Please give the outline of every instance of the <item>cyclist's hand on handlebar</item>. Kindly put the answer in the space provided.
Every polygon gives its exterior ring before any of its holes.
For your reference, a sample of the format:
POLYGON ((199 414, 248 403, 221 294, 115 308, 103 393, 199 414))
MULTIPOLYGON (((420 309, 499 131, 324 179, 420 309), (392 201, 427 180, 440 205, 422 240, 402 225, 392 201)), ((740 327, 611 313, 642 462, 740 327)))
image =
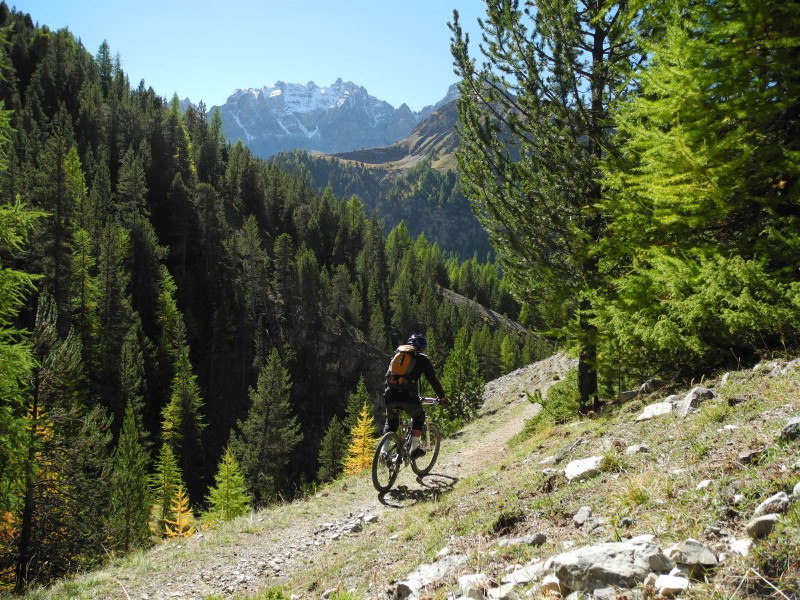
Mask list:
POLYGON ((440 405, 445 407, 450 405, 450 400, 446 397, 442 396, 444 397, 438 398, 438 400, 440 405))

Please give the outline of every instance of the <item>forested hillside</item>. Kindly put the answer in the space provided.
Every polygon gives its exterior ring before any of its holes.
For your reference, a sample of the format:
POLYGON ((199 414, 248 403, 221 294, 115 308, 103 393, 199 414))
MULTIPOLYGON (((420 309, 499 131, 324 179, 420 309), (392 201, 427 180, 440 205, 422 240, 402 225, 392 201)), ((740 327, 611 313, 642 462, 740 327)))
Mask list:
POLYGON ((357 196, 368 212, 376 212, 384 224, 385 232, 402 220, 413 237, 423 233, 447 252, 453 252, 465 260, 477 255, 483 261, 492 252, 486 232, 481 227, 459 185, 457 169, 436 169, 433 164, 436 153, 422 150, 420 154, 411 156, 413 160, 398 166, 393 163, 402 158, 409 159, 404 148, 399 155, 395 155, 394 146, 347 154, 357 156, 367 153, 379 163, 369 164, 357 158, 347 159, 298 152, 277 154, 271 161, 307 180, 310 186, 322 190, 329 185, 335 195, 345 197, 357 196))
MULTIPOLYGON (((450 290, 516 320, 526 321, 494 264, 458 258, 399 223, 385 236, 375 211, 357 198, 312 189, 304 178, 253 157, 242 144, 230 145, 223 140, 218 113, 206 120, 204 106, 181 111, 176 97, 169 103, 141 82, 132 86, 107 43, 92 54, 67 30, 54 31, 0 3, 2 86, 2 196, 0 200, 0 392, 0 586, 21 588, 33 581, 43 582, 101 561, 109 548, 121 553, 150 543, 153 528, 165 535, 182 535, 187 510, 213 508, 220 483, 214 474, 241 472, 248 498, 263 504, 298 494, 316 481, 335 476, 342 456, 334 456, 332 471, 320 468, 349 433, 340 426, 365 404, 372 409, 378 399, 389 351, 412 331, 426 332, 430 353, 457 408, 456 414, 469 415, 477 407, 481 382, 539 357, 547 344, 516 327, 498 326, 471 302, 454 302, 450 290)), ((443 195, 430 209, 434 226, 467 209, 464 199, 453 205, 449 179, 437 185, 443 195)))

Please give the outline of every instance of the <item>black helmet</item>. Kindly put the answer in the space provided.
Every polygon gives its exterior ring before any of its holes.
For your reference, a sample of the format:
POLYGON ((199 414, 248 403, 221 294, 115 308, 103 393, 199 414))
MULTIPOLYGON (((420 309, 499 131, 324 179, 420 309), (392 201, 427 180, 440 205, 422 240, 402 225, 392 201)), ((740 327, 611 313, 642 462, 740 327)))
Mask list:
POLYGON ((413 333, 407 340, 407 344, 413 345, 420 352, 425 350, 427 346, 427 342, 424 336, 418 333, 413 333))

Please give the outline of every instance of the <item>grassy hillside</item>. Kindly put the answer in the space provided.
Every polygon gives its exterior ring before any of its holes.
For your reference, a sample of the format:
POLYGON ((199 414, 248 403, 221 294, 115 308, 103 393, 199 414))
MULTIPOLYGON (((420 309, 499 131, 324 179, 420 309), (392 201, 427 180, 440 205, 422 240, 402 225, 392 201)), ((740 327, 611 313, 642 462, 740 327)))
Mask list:
MULTIPOLYGON (((778 435, 788 418, 800 414, 800 368, 779 372, 786 361, 769 363, 702 382, 718 394, 684 419, 669 413, 648 421, 635 422, 644 407, 674 393, 682 398, 692 385, 675 385, 607 407, 598 417, 555 424, 551 418, 558 382, 566 378, 575 361, 556 356, 487 384, 481 416, 453 438, 444 441, 440 458, 430 477, 417 481, 408 470, 401 473, 396 489, 379 498, 366 474, 340 479, 303 500, 261 511, 216 528, 208 529, 182 543, 165 542, 149 552, 113 562, 103 571, 87 574, 51 589, 28 593, 26 599, 145 598, 251 599, 284 598, 394 598, 398 584, 419 565, 433 562, 441 551, 467 559, 419 596, 444 599, 458 593, 458 577, 481 572, 493 586, 516 569, 570 549, 651 533, 662 547, 690 538, 702 541, 721 558, 721 564, 679 597, 687 599, 797 598, 800 593, 800 510, 796 501, 770 536, 754 543, 745 557, 731 551, 730 541, 747 539, 744 528, 757 504, 778 491, 790 492, 800 479, 800 442, 779 440, 778 435), (598 475, 581 482, 568 482, 562 472, 570 461, 598 455, 603 457, 598 475), (502 545, 501 541, 534 533, 546 535, 543 545, 502 545), (573 518, 583 506, 592 508, 591 525, 577 526, 573 518), (544 392, 545 412, 525 398, 537 390, 544 392), (628 453, 626 449, 643 443, 648 451, 628 453)), ((541 594, 537 581, 507 597, 558 598, 541 594)), ((621 595, 617 598, 656 598, 651 589, 639 588, 639 596, 621 595)))

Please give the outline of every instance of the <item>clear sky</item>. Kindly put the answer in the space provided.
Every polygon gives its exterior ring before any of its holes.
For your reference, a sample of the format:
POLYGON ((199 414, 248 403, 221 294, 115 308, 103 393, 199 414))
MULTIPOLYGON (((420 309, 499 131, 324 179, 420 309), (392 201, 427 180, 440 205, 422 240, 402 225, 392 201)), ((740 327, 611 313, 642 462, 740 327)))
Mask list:
POLYGON ((471 32, 473 53, 478 39, 477 19, 485 14, 485 0, 189 0, 6 0, 8 5, 30 15, 34 22, 54 30, 67 27, 94 56, 104 39, 108 42, 113 57, 118 55, 133 88, 142 80, 167 100, 175 93, 196 103, 203 99, 208 107, 222 104, 236 88, 259 88, 280 81, 305 84, 311 81, 324 88, 339 78, 365 87, 370 94, 398 108, 404 101, 414 112, 443 98, 450 84, 456 82, 449 47, 451 33, 447 26, 457 8, 464 29, 471 32))

